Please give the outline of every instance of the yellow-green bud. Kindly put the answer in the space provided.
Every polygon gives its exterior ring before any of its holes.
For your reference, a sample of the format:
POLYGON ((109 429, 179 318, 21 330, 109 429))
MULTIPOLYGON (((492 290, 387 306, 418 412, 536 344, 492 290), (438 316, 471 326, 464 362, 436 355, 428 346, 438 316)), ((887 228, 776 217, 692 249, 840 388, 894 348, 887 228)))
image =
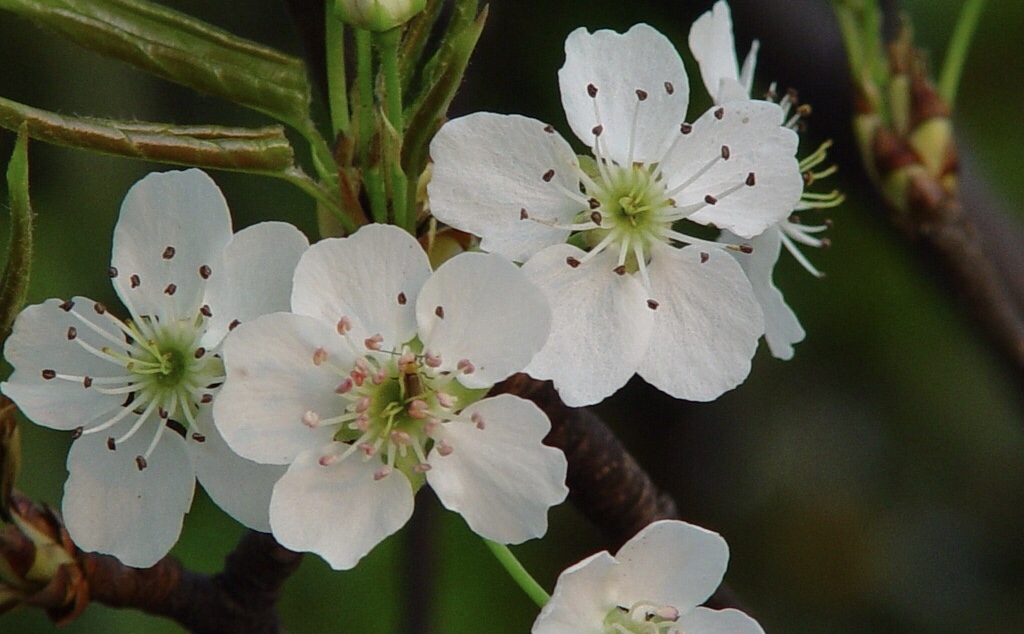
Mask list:
POLYGON ((371 31, 380 32, 387 31, 400 26, 425 9, 426 0, 336 0, 336 13, 341 20, 351 25, 371 31))

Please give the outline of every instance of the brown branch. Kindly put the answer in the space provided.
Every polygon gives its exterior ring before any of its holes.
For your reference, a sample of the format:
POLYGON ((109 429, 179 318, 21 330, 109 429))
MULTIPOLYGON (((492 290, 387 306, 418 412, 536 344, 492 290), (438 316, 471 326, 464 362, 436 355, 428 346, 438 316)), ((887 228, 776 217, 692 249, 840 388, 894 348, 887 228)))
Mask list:
POLYGON ((203 575, 187 570, 174 558, 167 556, 150 569, 136 569, 124 565, 111 556, 82 552, 77 558, 89 585, 90 598, 113 607, 129 607, 172 619, 192 632, 215 634, 275 634, 283 631, 276 612, 276 605, 283 583, 299 566, 301 555, 281 547, 271 535, 250 531, 243 536, 233 552, 227 556, 224 571, 214 576, 203 575))
MULTIPOLYGON (((565 453, 568 464, 567 485, 570 489, 569 500, 611 541, 611 550, 616 550, 645 526, 660 519, 680 519, 675 501, 658 487, 622 444, 612 430, 594 413, 586 409, 567 407, 559 398, 551 383, 534 380, 523 374, 517 374, 497 386, 494 391, 510 393, 535 402, 548 416, 553 427, 545 440, 546 444, 560 449, 565 453)), ((707 603, 708 607, 719 608, 732 607, 744 609, 727 585, 723 585, 707 603)))

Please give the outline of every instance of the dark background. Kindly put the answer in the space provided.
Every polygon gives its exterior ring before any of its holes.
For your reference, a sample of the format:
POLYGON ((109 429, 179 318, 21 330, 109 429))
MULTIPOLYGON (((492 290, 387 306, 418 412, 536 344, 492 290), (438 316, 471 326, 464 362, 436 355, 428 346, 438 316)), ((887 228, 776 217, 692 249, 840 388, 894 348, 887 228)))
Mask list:
MULTIPOLYGON (((601 409, 659 484, 673 491, 685 518, 723 533, 733 550, 727 580, 768 632, 846 633, 860 632, 1024 632, 1024 420, 1019 377, 988 346, 929 265, 895 235, 863 181, 848 128, 849 102, 841 43, 826 1, 737 0, 733 5, 741 51, 755 35, 762 40, 759 85, 796 86, 815 109, 802 148, 807 153, 825 138, 834 138, 842 175, 831 183, 847 191, 848 204, 824 216, 834 220, 831 250, 809 256, 829 277, 819 282, 784 257, 776 277, 809 334, 790 363, 773 360, 762 345, 747 383, 712 404, 676 403, 637 381, 601 409)), ((337 574, 312 555, 289 584, 281 609, 291 632, 399 632, 407 609, 420 609, 403 588, 410 548, 427 555, 435 572, 433 617, 437 633, 527 632, 536 612, 456 515, 442 511, 424 490, 417 501, 427 517, 381 545, 353 571, 337 574)), ((453 115, 480 110, 531 115, 569 133, 558 100, 556 76, 565 35, 576 27, 625 29, 642 20, 665 32, 682 50, 692 77, 692 120, 707 100, 685 47, 689 24, 711 1, 600 0, 551 2, 498 0, 453 115)), ((265 124, 260 115, 174 86, 77 48, 11 14, 0 14, 0 95, 63 113, 182 123, 265 124)), ((36 145, 32 146, 32 188, 38 219, 38 250, 30 302, 80 293, 117 306, 106 276, 112 226, 125 190, 148 171, 166 167, 36 145)), ((1005 213, 1019 225, 1024 191, 1020 114, 1024 93, 1024 57, 1018 53, 1024 3, 990 0, 964 73, 956 119, 968 165, 967 181, 988 212, 1005 213)), ((265 219, 287 219, 315 237, 310 201, 287 183, 218 172, 238 228, 265 219)), ((265 1, 215 3, 191 0, 168 3, 239 34, 299 55, 301 46, 282 3, 265 1)), ((553 511, 549 537, 514 549, 549 590, 559 570, 604 546, 598 534, 567 504, 553 511)), ((190 567, 215 572, 242 530, 199 493, 175 553, 190 567)), ((19 486, 35 499, 59 504, 69 435, 24 424, 25 466, 19 486)), ((961 2, 910 0, 901 3, 914 19, 918 42, 939 66, 961 2)), ((180 632, 172 623, 95 605, 65 633, 180 632)), ((24 612, 0 617, 2 632, 48 631, 52 627, 41 613, 24 612)), ((0 156, 9 157, 13 135, 0 132, 0 156)))

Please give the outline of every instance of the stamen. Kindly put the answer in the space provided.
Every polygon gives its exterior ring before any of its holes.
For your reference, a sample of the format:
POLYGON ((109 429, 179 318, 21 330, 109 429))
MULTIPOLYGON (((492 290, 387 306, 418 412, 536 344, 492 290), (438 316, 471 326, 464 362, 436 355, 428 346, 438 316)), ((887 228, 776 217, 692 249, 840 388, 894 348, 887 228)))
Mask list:
POLYGON ((212 271, 211 267, 205 264, 204 264, 199 267, 199 274, 201 278, 205 280, 210 278, 212 271))
POLYGON ((176 252, 175 248, 172 246, 167 246, 162 254, 162 259, 169 260, 173 258, 176 252))

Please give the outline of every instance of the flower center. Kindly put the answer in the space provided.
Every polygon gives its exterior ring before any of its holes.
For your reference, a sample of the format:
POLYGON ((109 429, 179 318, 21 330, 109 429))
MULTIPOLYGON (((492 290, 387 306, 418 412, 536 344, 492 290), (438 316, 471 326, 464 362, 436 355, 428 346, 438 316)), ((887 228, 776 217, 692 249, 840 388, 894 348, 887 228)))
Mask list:
POLYGON ((394 351, 382 351, 380 334, 365 340, 361 349, 351 340, 349 320, 343 317, 338 323, 338 330, 359 355, 351 369, 332 365, 325 348, 316 348, 312 363, 340 376, 340 382, 334 391, 339 397, 339 414, 326 419, 312 410, 305 413, 301 422, 312 428, 328 425, 337 426, 333 438, 338 444, 332 445, 319 460, 321 466, 331 466, 359 452, 364 460, 377 459, 382 463, 373 476, 381 480, 397 469, 404 473, 417 489, 423 482, 423 474, 431 468, 427 455, 434 451, 442 457, 451 454, 454 449, 440 434, 444 425, 457 421, 471 423, 483 430, 484 420, 477 414, 467 417, 460 414, 463 409, 484 396, 487 391, 467 389, 456 380, 457 375, 472 373, 475 369, 470 361, 463 359, 452 368, 445 368, 440 356, 422 349, 422 344, 415 338, 394 351))
POLYGON ((639 164, 622 166, 609 162, 598 169, 585 187, 590 209, 579 214, 576 221, 585 246, 594 254, 608 247, 617 247, 620 255, 618 264, 626 272, 634 273, 647 263, 650 246, 655 241, 668 242, 670 238, 665 232, 671 230, 673 201, 667 196, 665 187, 661 179, 650 166, 639 164))
POLYGON ((79 383, 83 388, 107 395, 124 395, 125 399, 113 415, 97 423, 75 429, 75 437, 104 431, 134 416, 134 420, 128 430, 119 436, 108 437, 107 446, 112 450, 133 436, 149 421, 157 418, 158 424, 147 450, 135 458, 139 469, 143 470, 168 424, 184 435, 188 430, 196 441, 201 442, 206 438, 196 426, 196 413, 201 403, 210 403, 215 388, 223 381, 223 365, 219 355, 209 354, 199 343, 205 331, 205 313, 198 314, 195 319, 183 319, 164 322, 146 316, 124 322, 110 314, 102 304, 94 304, 93 308, 100 320, 108 320, 124 337, 120 339, 75 308, 75 301, 61 303, 60 308, 77 319, 78 326, 70 326, 66 332, 67 340, 108 363, 110 370, 104 376, 65 374, 49 369, 42 371, 43 379, 54 379, 79 383), (98 337, 103 344, 93 346, 98 337))
POLYGON ((603 634, 685 634, 676 624, 680 615, 677 609, 671 606, 661 606, 644 601, 638 601, 628 608, 620 606, 613 608, 606 616, 603 623, 603 634))

